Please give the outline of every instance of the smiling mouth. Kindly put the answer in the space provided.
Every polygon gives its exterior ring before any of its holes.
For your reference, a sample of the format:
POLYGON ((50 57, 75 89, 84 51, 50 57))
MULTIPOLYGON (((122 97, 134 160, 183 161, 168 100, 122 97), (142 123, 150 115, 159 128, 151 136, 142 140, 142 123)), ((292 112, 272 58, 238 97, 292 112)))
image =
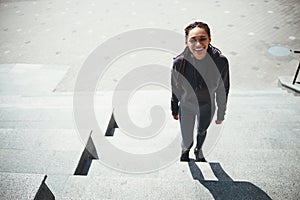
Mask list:
POLYGON ((203 53, 201 52, 205 49, 201 47, 202 48, 194 48, 193 50, 198 53, 203 53))

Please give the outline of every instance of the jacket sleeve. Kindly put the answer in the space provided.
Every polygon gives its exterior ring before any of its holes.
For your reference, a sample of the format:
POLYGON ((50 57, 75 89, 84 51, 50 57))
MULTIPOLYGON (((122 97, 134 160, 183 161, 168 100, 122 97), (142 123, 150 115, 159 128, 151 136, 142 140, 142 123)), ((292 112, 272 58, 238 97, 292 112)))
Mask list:
POLYGON ((216 100, 218 109, 217 112, 217 120, 224 120, 225 112, 226 112, 227 102, 229 91, 230 86, 229 71, 229 66, 228 61, 224 56, 223 58, 224 60, 222 70, 220 71, 221 75, 221 79, 220 79, 216 93, 216 100))
POLYGON ((178 115, 179 107, 178 103, 179 103, 182 92, 182 90, 178 83, 179 74, 180 60, 175 59, 173 63, 173 67, 171 73, 171 85, 172 93, 171 104, 171 108, 172 114, 173 116, 178 115))

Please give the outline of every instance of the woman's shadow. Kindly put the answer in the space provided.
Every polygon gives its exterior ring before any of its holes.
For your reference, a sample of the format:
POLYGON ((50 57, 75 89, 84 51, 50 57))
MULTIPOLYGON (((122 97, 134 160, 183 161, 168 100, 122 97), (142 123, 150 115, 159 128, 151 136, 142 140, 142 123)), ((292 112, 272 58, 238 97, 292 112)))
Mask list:
POLYGON ((198 180, 202 185, 208 189, 213 196, 215 200, 239 200, 244 199, 249 200, 253 199, 254 200, 270 200, 271 198, 262 190, 260 188, 249 182, 241 181, 236 181, 232 180, 230 176, 225 172, 219 163, 209 163, 212 170, 218 180, 217 181, 209 180, 205 180, 201 171, 194 161, 190 161, 188 164, 193 178, 194 180, 198 180))

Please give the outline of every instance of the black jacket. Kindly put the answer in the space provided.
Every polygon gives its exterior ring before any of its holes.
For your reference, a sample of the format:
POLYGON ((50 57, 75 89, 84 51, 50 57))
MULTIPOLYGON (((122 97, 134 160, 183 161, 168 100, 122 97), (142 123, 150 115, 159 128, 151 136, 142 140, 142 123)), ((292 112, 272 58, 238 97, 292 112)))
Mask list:
POLYGON ((221 54, 221 51, 209 44, 206 57, 201 60, 195 59, 188 48, 174 59, 172 73, 171 77, 172 91, 171 107, 172 115, 178 115, 179 108, 178 103, 190 102, 195 103, 210 103, 214 109, 216 100, 217 104, 217 120, 223 120, 225 115, 228 94, 230 85, 229 80, 229 66, 227 58, 221 54))

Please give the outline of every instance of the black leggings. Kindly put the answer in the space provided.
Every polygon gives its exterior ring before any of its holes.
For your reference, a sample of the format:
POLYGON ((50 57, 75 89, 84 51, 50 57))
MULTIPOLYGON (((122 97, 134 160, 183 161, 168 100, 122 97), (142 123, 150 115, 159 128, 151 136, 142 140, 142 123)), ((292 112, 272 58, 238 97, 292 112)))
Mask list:
POLYGON ((197 116, 197 141, 196 148, 201 149, 205 139, 206 138, 207 130, 211 122, 212 118, 214 114, 214 109, 211 105, 207 103, 199 104, 199 108, 198 110, 198 105, 194 103, 184 102, 185 103, 181 103, 179 111, 180 123, 182 139, 181 147, 183 152, 190 150, 193 145, 193 137, 194 127, 196 118, 197 116))

